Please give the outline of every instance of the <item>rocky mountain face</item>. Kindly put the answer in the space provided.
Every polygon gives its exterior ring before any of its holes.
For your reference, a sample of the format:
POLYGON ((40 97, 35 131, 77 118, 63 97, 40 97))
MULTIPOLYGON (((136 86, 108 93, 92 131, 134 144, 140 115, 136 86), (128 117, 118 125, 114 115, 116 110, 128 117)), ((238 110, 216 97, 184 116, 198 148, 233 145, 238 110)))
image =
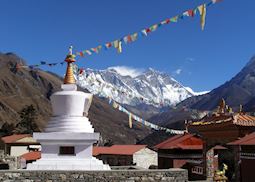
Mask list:
POLYGON ((109 97, 122 104, 133 106, 144 105, 152 105, 156 107, 170 106, 174 105, 187 98, 196 95, 190 88, 185 87, 177 81, 168 75, 155 70, 151 68, 138 75, 134 77, 127 75, 123 76, 123 75, 113 68, 110 68, 105 70, 98 70, 86 69, 84 73, 78 76, 78 83, 81 87, 86 88, 91 92, 100 96, 109 97))
MULTIPOLYGON (((25 65, 24 61, 14 54, 10 53, 6 54, 0 54, 0 124, 0 128, 7 123, 15 125, 20 119, 18 113, 21 110, 25 107, 32 104, 36 108, 38 115, 36 122, 42 132, 51 114, 50 96, 56 91, 59 90, 62 83, 62 79, 56 75, 40 70, 30 70, 26 68, 22 68, 17 70, 12 67, 18 62, 23 62, 25 65)), ((137 125, 134 122, 134 127, 130 130, 128 123, 128 116, 125 114, 113 108, 105 101, 94 96, 92 104, 88 116, 92 123, 96 131, 101 133, 101 143, 112 142, 118 144, 131 144, 135 143, 151 133, 150 129, 143 126, 137 125)), ((81 90, 87 92, 86 90, 79 88, 81 90)), ((2 129, 2 135, 5 134, 2 129)))
POLYGON ((229 81, 228 81, 222 85, 208 93, 204 95, 189 98, 179 104, 178 107, 184 107, 196 109, 201 110, 215 110, 220 100, 223 98, 225 99, 227 104, 235 110, 237 110, 240 104, 243 105, 246 111, 254 111, 255 107, 254 108, 255 98, 255 55, 242 70, 235 76, 229 81))
POLYGON ((191 96, 203 94, 194 92, 191 88, 182 86, 183 85, 167 74, 158 71, 151 68, 139 74, 135 75, 124 75, 121 71, 114 67, 112 67, 105 70, 97 70, 87 69, 81 74, 77 74, 77 78, 79 86, 87 89, 92 93, 105 98, 111 98, 121 104, 133 113, 145 119, 149 119, 152 116, 168 110, 171 107, 191 96))

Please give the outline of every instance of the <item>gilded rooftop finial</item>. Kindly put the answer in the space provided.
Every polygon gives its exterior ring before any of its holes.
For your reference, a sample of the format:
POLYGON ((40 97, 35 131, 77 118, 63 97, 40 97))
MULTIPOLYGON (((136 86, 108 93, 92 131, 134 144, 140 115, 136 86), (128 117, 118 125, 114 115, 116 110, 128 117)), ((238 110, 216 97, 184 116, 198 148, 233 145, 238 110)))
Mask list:
POLYGON ((243 112, 243 107, 240 103, 239 109, 239 113, 242 114, 243 112))
POLYGON ((224 113, 225 113, 226 104, 224 99, 222 98, 218 107, 218 112, 219 114, 224 113))
POLYGON ((69 48, 69 53, 66 57, 65 60, 67 63, 67 67, 65 76, 64 80, 64 84, 75 84, 75 78, 74 80, 73 70, 71 64, 71 63, 75 62, 75 55, 73 55, 72 51, 73 47, 71 45, 69 48))

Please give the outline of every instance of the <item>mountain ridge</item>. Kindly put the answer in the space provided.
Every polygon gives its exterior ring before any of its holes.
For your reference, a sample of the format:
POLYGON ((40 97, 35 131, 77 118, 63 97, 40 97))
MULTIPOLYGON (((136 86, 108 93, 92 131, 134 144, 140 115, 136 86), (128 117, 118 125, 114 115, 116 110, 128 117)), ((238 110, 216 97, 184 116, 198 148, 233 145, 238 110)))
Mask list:
POLYGON ((81 87, 86 88, 91 92, 107 98, 111 98, 120 103, 132 106, 136 106, 142 104, 154 105, 156 107, 169 106, 173 106, 183 100, 189 97, 196 95, 197 93, 192 90, 191 88, 183 86, 182 84, 167 74, 150 68, 144 71, 139 74, 131 73, 131 75, 120 73, 112 67, 108 68, 109 69, 99 70, 87 69, 81 74, 77 76, 78 83, 81 87))
POLYGON ((241 70, 241 71, 228 81, 206 94, 201 96, 191 97, 179 103, 176 107, 186 107, 194 109, 203 110, 212 110, 216 108, 220 100, 223 98, 225 99, 227 104, 235 110, 239 109, 240 104, 245 106, 245 111, 251 111, 251 100, 255 100, 255 56, 253 56, 245 66, 241 70))

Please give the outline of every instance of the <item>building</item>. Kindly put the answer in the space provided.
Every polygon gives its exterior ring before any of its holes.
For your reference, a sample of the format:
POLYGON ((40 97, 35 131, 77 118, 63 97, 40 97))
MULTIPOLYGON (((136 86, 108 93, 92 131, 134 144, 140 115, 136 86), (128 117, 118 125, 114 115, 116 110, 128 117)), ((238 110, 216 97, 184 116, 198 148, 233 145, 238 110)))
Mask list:
POLYGON ((158 165, 158 161, 157 152, 154 151, 146 147, 146 145, 114 145, 110 147, 93 147, 93 156, 97 157, 98 159, 103 160, 103 162, 108 164, 111 166, 134 166, 139 168, 148 169, 149 167, 156 166, 158 165))
MULTIPOLYGON (((203 157, 203 142, 201 138, 193 134, 187 133, 183 134, 185 135, 176 135, 170 138, 155 146, 155 147, 158 151, 158 165, 159 169, 180 168, 188 169, 189 173, 189 180, 196 180, 203 179, 203 167, 202 163, 203 157)), ((216 170, 218 167, 218 154, 222 150, 226 149, 225 147, 219 146, 215 146, 213 149, 215 154, 214 158, 215 168, 216 170)))
POLYGON ((40 144, 29 134, 14 134, 14 135, 2 137, 1 139, 4 145, 4 153, 5 155, 16 156, 14 157, 20 156, 31 151, 40 150, 40 144))
POLYGON ((155 147, 158 151, 158 167, 161 169, 175 168, 179 168, 181 167, 189 161, 194 160, 194 161, 198 161, 202 159, 202 151, 203 143, 201 139, 191 134, 186 133, 183 135, 176 135, 162 142, 155 146, 155 147))
POLYGON ((245 182, 253 182, 255 178, 255 173, 253 172, 253 168, 255 165, 255 132, 252 133, 244 137, 229 143, 229 145, 234 146, 235 146, 236 158, 236 160, 235 160, 237 168, 236 169, 236 173, 238 177, 238 181, 245 182))
POLYGON ((239 113, 234 113, 230 107, 226 105, 224 99, 222 99, 216 111, 212 115, 208 115, 203 118, 199 120, 189 122, 188 127, 189 131, 193 132, 200 135, 203 141, 203 173, 205 179, 212 179, 214 176, 216 167, 213 165, 215 164, 213 160, 215 155, 213 148, 217 145, 220 145, 228 148, 228 150, 225 150, 222 154, 218 156, 220 162, 219 166, 222 166, 224 162, 228 165, 228 169, 227 174, 228 178, 232 181, 236 179, 235 173, 234 158, 235 160, 234 152, 233 148, 226 144, 246 135, 252 132, 255 128, 255 117, 249 115, 245 113, 240 109, 239 113))

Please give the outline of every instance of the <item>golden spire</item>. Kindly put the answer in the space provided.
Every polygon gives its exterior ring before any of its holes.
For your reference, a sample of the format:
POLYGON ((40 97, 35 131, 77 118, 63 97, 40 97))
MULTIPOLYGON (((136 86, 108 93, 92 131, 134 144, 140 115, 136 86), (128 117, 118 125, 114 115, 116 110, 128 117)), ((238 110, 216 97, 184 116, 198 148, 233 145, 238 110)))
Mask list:
POLYGON ((242 114, 243 112, 243 107, 240 103, 239 109, 239 113, 242 114))
POLYGON ((71 63, 75 62, 75 55, 72 54, 72 48, 74 47, 70 46, 69 50, 69 54, 66 56, 65 60, 67 63, 67 67, 65 76, 64 80, 64 84, 75 84, 76 82, 74 78, 73 71, 71 64, 71 63))
POLYGON ((222 98, 219 104, 218 109, 218 113, 220 114, 225 113, 226 104, 224 99, 222 98))

